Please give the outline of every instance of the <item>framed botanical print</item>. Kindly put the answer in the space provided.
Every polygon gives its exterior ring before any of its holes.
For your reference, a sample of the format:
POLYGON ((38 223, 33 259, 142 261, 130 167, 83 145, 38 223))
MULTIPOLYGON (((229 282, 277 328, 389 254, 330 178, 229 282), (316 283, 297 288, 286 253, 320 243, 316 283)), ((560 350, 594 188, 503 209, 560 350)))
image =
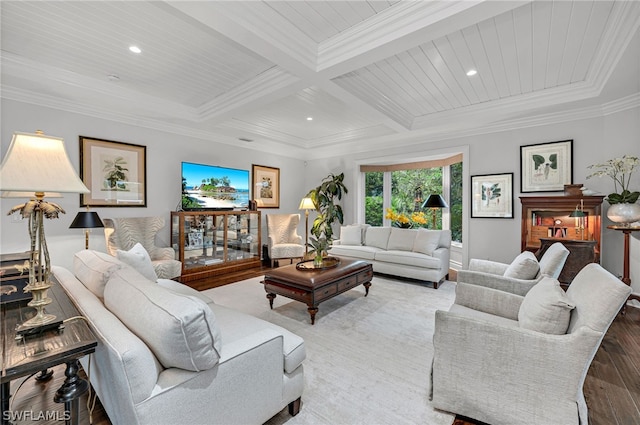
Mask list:
POLYGON ((471 206, 471 218, 514 218, 513 211, 513 173, 505 173, 501 174, 491 174, 471 176, 471 206))
POLYGON ((256 202, 258 208, 279 208, 279 204, 280 198, 279 194, 280 178, 280 172, 279 168, 270 167, 252 164, 252 178, 253 198, 256 202))
POLYGON ((521 158, 521 192, 541 192, 564 191, 564 185, 572 184, 572 144, 573 140, 565 140, 563 141, 522 146, 520 147, 521 158))
POLYGON ((146 207, 146 146, 80 136, 80 177, 91 193, 80 194, 80 206, 111 207, 146 207))

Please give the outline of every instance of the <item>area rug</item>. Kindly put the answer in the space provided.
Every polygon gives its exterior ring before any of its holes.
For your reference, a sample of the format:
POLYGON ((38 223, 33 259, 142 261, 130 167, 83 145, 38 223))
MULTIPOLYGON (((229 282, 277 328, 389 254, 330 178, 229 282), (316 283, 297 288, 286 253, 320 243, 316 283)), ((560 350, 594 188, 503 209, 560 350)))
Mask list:
POLYGON ((428 398, 430 386, 429 375, 433 351, 432 340, 435 310, 441 309, 447 310, 454 301, 455 283, 446 281, 436 290, 429 285, 379 277, 375 275, 368 296, 364 297, 364 288, 360 286, 320 304, 315 323, 311 325, 306 305, 278 295, 271 310, 260 278, 255 278, 203 291, 216 302, 279 325, 304 338, 307 354, 304 364, 305 385, 300 413, 292 418, 285 409, 269 421, 267 425, 288 424, 330 425, 343 424, 406 424, 451 425, 455 415, 433 409, 428 398))

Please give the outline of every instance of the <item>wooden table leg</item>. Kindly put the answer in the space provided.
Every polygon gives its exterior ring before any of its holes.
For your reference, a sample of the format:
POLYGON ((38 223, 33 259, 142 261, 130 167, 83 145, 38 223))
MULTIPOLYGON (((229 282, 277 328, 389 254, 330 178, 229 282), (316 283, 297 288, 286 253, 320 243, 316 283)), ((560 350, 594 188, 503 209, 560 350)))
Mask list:
POLYGON ((269 293, 265 296, 269 299, 270 309, 273 309, 273 302, 276 297, 276 294, 272 293, 269 293))
POLYGON ((78 409, 79 397, 87 391, 89 387, 88 382, 79 377, 77 373, 80 367, 78 359, 74 359, 66 362, 65 374, 66 378, 64 383, 57 391, 54 397, 54 403, 65 403, 65 425, 78 425, 79 415, 78 409))
POLYGON ((311 324, 314 325, 315 321, 315 316, 316 314, 319 310, 317 306, 308 306, 308 311, 310 315, 311 319, 311 324))
POLYGON ((371 285, 371 282, 367 282, 363 283, 363 284, 365 288, 365 298, 368 295, 369 289, 371 285))

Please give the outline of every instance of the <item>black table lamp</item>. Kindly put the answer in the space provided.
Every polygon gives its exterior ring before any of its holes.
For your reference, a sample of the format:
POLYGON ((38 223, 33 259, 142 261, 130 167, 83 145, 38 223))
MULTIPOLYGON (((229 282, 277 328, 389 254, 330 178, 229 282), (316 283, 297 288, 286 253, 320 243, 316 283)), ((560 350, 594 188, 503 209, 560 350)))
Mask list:
POLYGON ((81 228, 85 229, 85 249, 89 249, 89 229, 94 228, 103 228, 104 224, 103 223, 96 212, 91 212, 87 210, 87 211, 80 212, 78 213, 69 227, 72 228, 81 228))
POLYGON ((422 208, 432 208, 432 228, 435 229, 436 227, 436 209, 443 208, 448 208, 448 205, 442 197, 438 194, 431 194, 427 199, 422 205, 422 208))

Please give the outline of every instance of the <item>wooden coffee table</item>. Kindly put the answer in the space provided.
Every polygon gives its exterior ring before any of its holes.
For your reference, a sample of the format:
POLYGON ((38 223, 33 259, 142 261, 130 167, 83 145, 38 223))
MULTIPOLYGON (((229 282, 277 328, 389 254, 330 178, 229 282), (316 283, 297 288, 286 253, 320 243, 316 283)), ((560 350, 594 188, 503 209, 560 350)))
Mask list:
POLYGON ((277 268, 266 273, 263 281, 271 309, 276 295, 280 295, 307 304, 312 326, 315 322, 315 316, 318 311, 318 304, 362 284, 365 288, 365 296, 367 296, 373 275, 372 265, 364 261, 347 259, 340 259, 339 264, 332 268, 312 270, 298 270, 295 264, 277 268))

